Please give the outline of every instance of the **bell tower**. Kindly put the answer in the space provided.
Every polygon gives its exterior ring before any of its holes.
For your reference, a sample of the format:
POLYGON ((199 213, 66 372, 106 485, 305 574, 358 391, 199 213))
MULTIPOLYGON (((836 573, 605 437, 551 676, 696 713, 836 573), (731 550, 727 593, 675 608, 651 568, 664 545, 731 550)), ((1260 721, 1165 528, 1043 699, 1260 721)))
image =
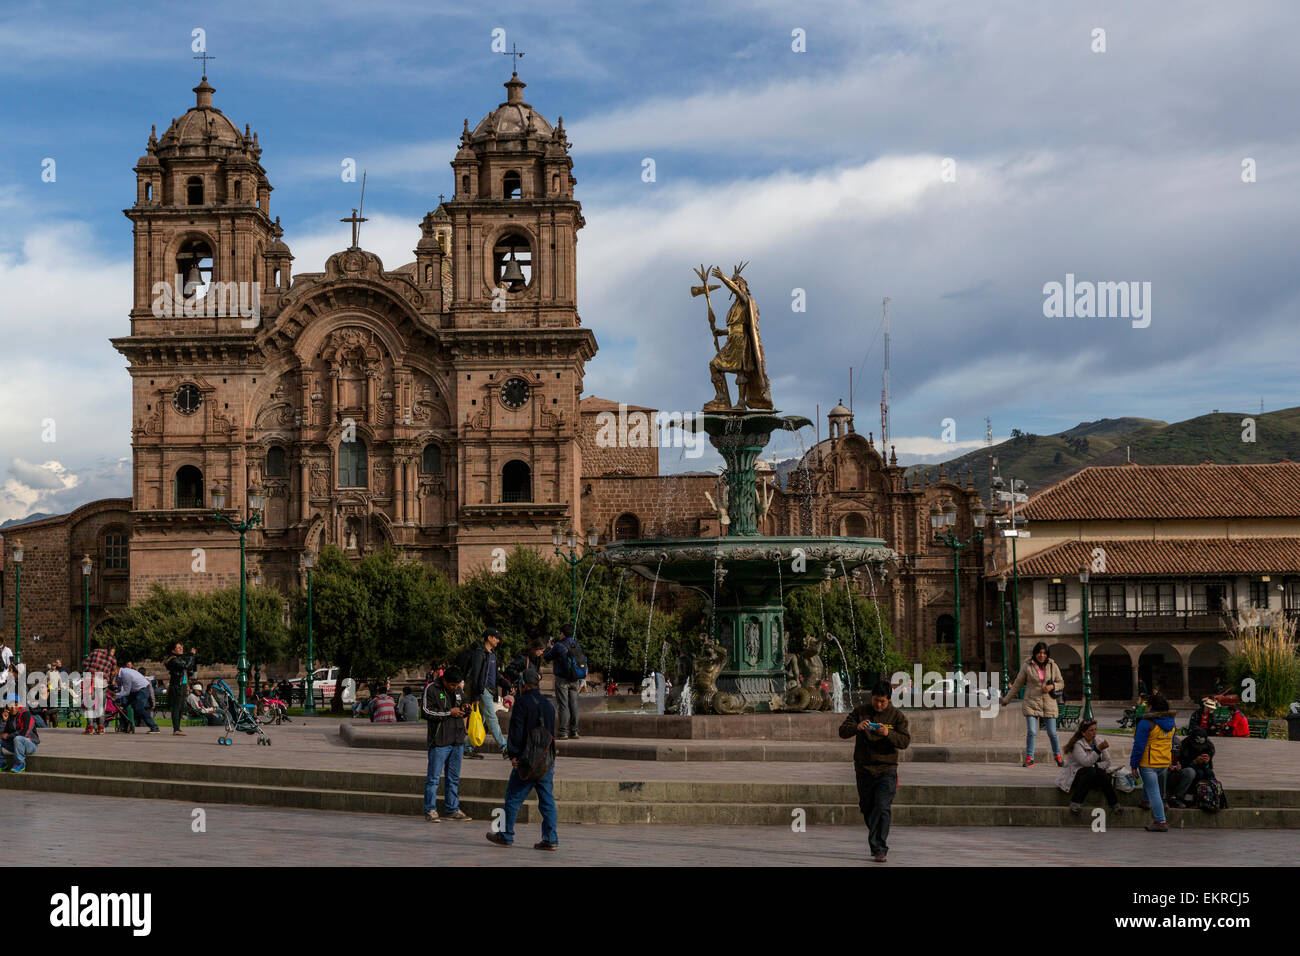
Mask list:
POLYGON ((123 212, 134 225, 134 292, 131 319, 131 334, 171 334, 179 328, 191 334, 227 332, 254 327, 246 322, 254 308, 252 283, 264 277, 266 252, 275 238, 269 212, 271 187, 260 163, 261 147, 246 125, 243 133, 212 103, 214 90, 205 76, 194 90, 196 105, 171 123, 160 139, 153 128, 144 154, 136 165, 136 204, 123 212), (207 294, 215 281, 217 295, 207 294))
POLYGON ((507 98, 472 128, 466 119, 453 162, 454 196, 439 207, 451 221, 446 253, 450 277, 443 328, 451 330, 457 414, 461 442, 457 562, 461 574, 492 560, 502 538, 549 552, 551 529, 557 524, 582 530, 578 401, 586 362, 596 353, 595 336, 581 325, 576 306, 576 241, 583 222, 562 118, 554 126, 524 99, 524 82, 515 74, 505 83, 507 98))

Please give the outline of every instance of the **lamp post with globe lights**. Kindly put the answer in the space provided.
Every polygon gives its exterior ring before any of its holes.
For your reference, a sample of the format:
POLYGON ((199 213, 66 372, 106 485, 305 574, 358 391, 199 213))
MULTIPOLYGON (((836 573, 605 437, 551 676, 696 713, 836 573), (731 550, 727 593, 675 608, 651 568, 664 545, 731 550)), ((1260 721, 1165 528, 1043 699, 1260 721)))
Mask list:
POLYGON ((581 542, 577 531, 572 528, 565 530, 557 526, 552 529, 552 539, 555 554, 568 564, 571 577, 571 599, 572 621, 575 637, 577 633, 578 610, 577 567, 596 552, 599 542, 599 531, 594 526, 587 530, 586 541, 588 549, 585 553, 578 553, 581 542), (567 547, 567 554, 561 549, 563 545, 567 547))
POLYGON ((248 517, 241 521, 236 521, 223 513, 227 500, 226 490, 219 483, 212 488, 212 503, 216 512, 213 517, 223 522, 239 535, 240 565, 240 637, 237 664, 237 674, 240 708, 246 707, 249 664, 247 653, 247 589, 246 534, 260 523, 266 499, 257 486, 250 487, 247 492, 248 517))
POLYGON ((950 500, 941 510, 937 505, 932 507, 930 515, 935 542, 950 548, 954 555, 955 646, 955 668, 958 687, 962 684, 962 662, 960 588, 960 551, 984 538, 983 530, 986 520, 986 513, 982 503, 977 501, 972 510, 972 520, 976 530, 972 535, 963 541, 952 532, 956 522, 957 508, 950 500))

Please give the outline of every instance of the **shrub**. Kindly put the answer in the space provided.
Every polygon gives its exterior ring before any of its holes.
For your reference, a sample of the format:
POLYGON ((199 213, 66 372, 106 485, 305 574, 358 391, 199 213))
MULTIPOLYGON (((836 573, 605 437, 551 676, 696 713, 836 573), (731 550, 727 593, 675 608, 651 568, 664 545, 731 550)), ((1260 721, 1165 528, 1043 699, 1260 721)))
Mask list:
POLYGON ((1230 622, 1230 627, 1238 646, 1236 652, 1229 657, 1226 668, 1231 681, 1242 691, 1242 708, 1249 716, 1263 718, 1284 716, 1300 690, 1300 659, 1297 655, 1296 623, 1281 613, 1239 612, 1230 622), (1253 700, 1248 700, 1250 688, 1246 681, 1253 681, 1253 700))

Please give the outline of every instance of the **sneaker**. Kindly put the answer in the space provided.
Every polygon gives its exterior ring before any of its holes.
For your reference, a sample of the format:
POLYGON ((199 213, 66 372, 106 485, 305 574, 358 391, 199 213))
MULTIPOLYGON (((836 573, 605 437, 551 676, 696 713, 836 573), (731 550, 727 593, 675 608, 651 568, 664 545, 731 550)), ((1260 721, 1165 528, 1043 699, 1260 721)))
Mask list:
POLYGON ((534 850, 551 851, 555 851, 559 849, 557 844, 550 843, 543 840, 534 845, 534 850))
POLYGON ((887 862, 887 855, 884 853, 873 853, 872 856, 872 862, 883 863, 887 862))
POLYGON ((478 752, 474 752, 472 753, 467 753, 463 755, 463 759, 484 759, 484 755, 478 752))
POLYGON ((1082 803, 1071 802, 1069 805, 1069 809, 1070 813, 1077 816, 1082 812, 1082 803))
POLYGON ((94 730, 97 735, 101 735, 104 733, 104 729, 101 725, 94 730))
POLYGON ((1034 767, 1034 761, 1032 757, 1028 757, 1023 761, 1022 766, 1025 767, 1034 767))
POLYGON ((17 774, 25 771, 25 764, 12 766, 9 772, 17 774))
POLYGON ((506 840, 502 834, 494 832, 490 832, 486 835, 486 839, 490 842, 498 846, 509 848, 512 844, 506 840))
POLYGON ((457 809, 448 815, 446 819, 459 822, 468 822, 472 820, 472 818, 459 809, 457 809))
POLYGON ((185 736, 187 735, 184 731, 178 730, 174 730, 172 735, 179 736, 185 736))
POLYGON ((502 758, 506 760, 510 760, 511 758, 507 750, 503 749, 501 753, 502 758))
POLYGON ((580 734, 575 731, 569 735, 569 739, 575 740, 580 739, 580 734))
POLYGON ((1151 832, 1167 832, 1168 828, 1167 822, 1161 822, 1153 821, 1145 826, 1145 830, 1151 832))
POLYGON ((84 731, 84 735, 92 735, 95 731, 94 727, 87 725, 84 731))
POLYGON ((1055 754, 1055 761, 1058 767, 1064 767, 1064 762, 1062 756, 1059 754, 1055 754))
POLYGON ((159 728, 154 728, 148 731, 148 735, 159 734, 162 732, 159 728))
POLYGON ((569 734, 565 733, 557 734, 555 739, 560 740, 568 739, 569 734))
POLYGON ((424 815, 425 821, 434 823, 441 822, 441 818, 435 809, 434 811, 426 811, 424 815))
POLYGON ((1108 808, 1110 813, 1111 812, 1117 815, 1123 814, 1124 809, 1123 805, 1116 804, 1108 808))

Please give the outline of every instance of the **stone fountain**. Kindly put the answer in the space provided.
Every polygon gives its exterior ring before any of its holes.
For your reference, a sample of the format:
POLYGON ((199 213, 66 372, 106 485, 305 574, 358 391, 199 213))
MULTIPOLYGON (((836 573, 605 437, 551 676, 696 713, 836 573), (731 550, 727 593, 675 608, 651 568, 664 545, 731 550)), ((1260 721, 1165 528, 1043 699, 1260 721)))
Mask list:
POLYGON ((692 287, 692 295, 705 297, 713 338, 726 338, 709 365, 716 396, 683 427, 704 431, 725 462, 717 500, 707 496, 719 519, 722 535, 716 538, 626 540, 608 544, 597 559, 610 566, 631 569, 651 580, 665 580, 700 592, 712 605, 712 627, 704 648, 698 648, 692 686, 698 714, 740 713, 746 710, 763 711, 781 707, 787 692, 782 596, 788 588, 819 584, 834 573, 893 560, 897 555, 876 538, 765 536, 758 530, 772 500, 773 490, 757 481, 757 462, 775 430, 796 431, 812 424, 806 417, 782 415, 773 409, 758 321, 758 309, 741 274, 743 262, 728 277, 719 268, 696 270, 702 284, 692 287), (708 283, 710 274, 726 286, 732 296, 723 331, 717 328, 709 293, 721 287, 708 283), (732 405, 724 373, 737 376, 737 402, 732 405))

